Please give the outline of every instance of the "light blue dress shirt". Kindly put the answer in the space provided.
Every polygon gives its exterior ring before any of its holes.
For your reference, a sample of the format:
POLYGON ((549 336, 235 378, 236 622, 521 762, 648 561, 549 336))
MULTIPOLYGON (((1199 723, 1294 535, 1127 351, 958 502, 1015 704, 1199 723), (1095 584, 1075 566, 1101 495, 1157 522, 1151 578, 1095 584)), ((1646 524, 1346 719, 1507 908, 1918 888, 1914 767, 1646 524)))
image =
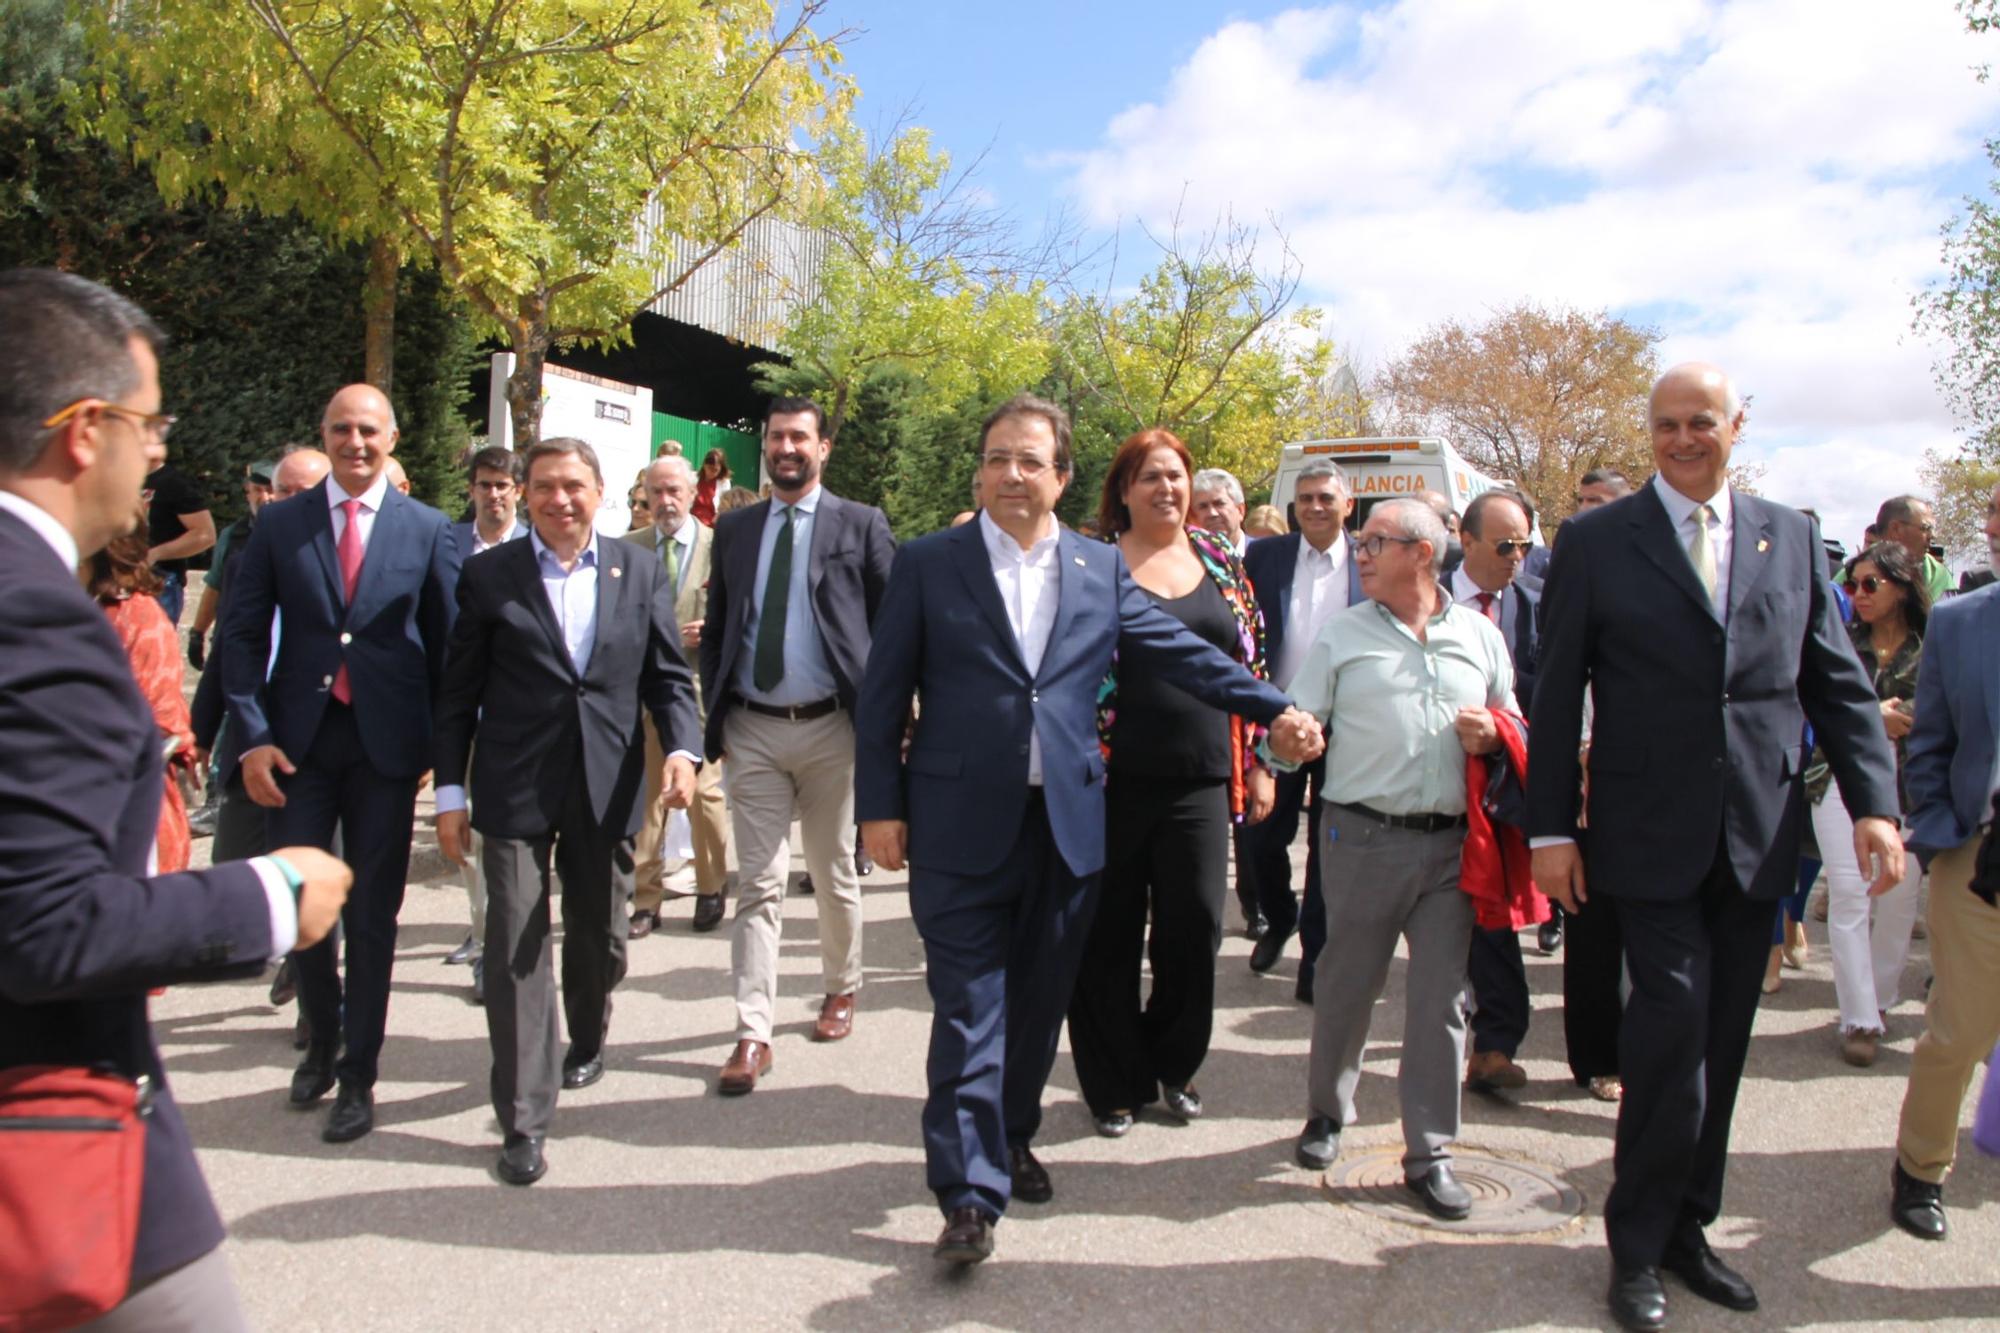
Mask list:
POLYGON ((746 620, 735 683, 741 696, 772 706, 799 706, 823 701, 836 695, 838 686, 827 658, 810 601, 809 574, 816 513, 824 489, 817 485, 793 506, 792 558, 786 608, 783 677, 771 691, 757 690, 754 681, 754 657, 769 569, 786 508, 774 495, 761 538, 753 594, 753 614, 746 620))

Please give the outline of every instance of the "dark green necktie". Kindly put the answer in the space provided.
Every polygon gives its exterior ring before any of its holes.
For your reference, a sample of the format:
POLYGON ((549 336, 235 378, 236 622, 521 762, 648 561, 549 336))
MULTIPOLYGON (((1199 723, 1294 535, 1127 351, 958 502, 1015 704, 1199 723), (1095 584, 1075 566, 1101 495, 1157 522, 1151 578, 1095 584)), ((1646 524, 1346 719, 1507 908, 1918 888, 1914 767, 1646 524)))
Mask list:
POLYGON ((793 506, 781 506, 783 522, 775 542, 768 571, 755 646, 752 681, 759 690, 768 691, 776 687, 784 675, 784 635, 793 547, 793 506))

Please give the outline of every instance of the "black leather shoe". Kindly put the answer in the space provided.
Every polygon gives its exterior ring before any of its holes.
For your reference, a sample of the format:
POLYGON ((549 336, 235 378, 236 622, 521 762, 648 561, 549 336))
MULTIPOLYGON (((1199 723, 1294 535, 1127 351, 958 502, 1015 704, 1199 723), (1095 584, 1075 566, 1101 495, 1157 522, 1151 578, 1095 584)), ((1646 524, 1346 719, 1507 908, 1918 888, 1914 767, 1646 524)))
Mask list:
POLYGON ((1291 931, 1280 931, 1273 927, 1268 927, 1253 948, 1249 962, 1252 971, 1260 973, 1268 972, 1281 959, 1286 944, 1290 937, 1291 931))
POLYGON ((447 954, 443 961, 447 965, 463 965, 468 964, 481 953, 480 942, 469 933, 462 943, 447 954))
POLYGON ((322 1140, 329 1143, 343 1143, 355 1140, 369 1133, 373 1129, 372 1091, 344 1082, 340 1087, 334 1104, 322 1132, 322 1140))
POLYGON ((629 918, 627 936, 628 940, 636 941, 647 937, 655 931, 659 924, 658 914, 655 910, 641 909, 633 912, 629 918))
POLYGON ((970 1205, 953 1210, 947 1217, 946 1225, 934 1247, 934 1257, 943 1262, 961 1265, 977 1264, 993 1253, 993 1218, 983 1210, 970 1205))
POLYGON ((1919 1180, 1906 1172, 1897 1161, 1893 1168, 1891 1214, 1895 1223, 1905 1231, 1921 1239, 1940 1241, 1946 1239, 1948 1231, 1946 1214, 1943 1206, 1941 1185, 1919 1180))
POLYGON ((1310 968, 1302 966, 1295 984, 1294 996, 1297 1002, 1310 1007, 1314 1002, 1314 971, 1310 968))
POLYGON ((1177 1086, 1163 1085, 1162 1090, 1162 1108, 1168 1116, 1183 1123, 1188 1123, 1200 1118, 1204 1110, 1200 1095, 1192 1086, 1177 1086))
POLYGON ((1093 1117, 1096 1131, 1100 1136, 1110 1138, 1122 1138, 1134 1127, 1135 1119, 1133 1112, 1126 1110, 1117 1110, 1102 1116, 1093 1117))
POLYGON ((1026 1144, 1010 1145, 1010 1169, 1012 1180, 1012 1198, 1023 1202, 1039 1204, 1051 1201, 1053 1197, 1052 1183, 1048 1173, 1026 1144))
POLYGON ((1561 915, 1553 915, 1549 920, 1539 925, 1537 933, 1537 949, 1544 956, 1555 954, 1562 946, 1564 930, 1563 921, 1561 915))
POLYGON ((312 1106, 335 1086, 336 1043, 314 1045, 309 1042, 306 1055, 292 1076, 288 1100, 292 1107, 302 1109, 312 1106))
POLYGON ((1338 1155, 1340 1127, 1331 1116, 1314 1116, 1308 1120, 1295 1145, 1295 1159, 1299 1165, 1309 1170, 1324 1171, 1331 1167, 1338 1155))
POLYGON ((1753 1286, 1724 1263, 1702 1238, 1697 1237, 1692 1243, 1670 1247, 1660 1266, 1679 1278, 1695 1295, 1729 1309, 1745 1312, 1757 1310, 1759 1303, 1753 1286))
POLYGON ((696 896, 693 917, 693 929, 697 932, 706 933, 715 930, 723 920, 725 913, 725 903, 723 894, 719 892, 714 894, 696 896))
POLYGON ((496 1166, 496 1172, 502 1181, 511 1185, 524 1186, 533 1184, 546 1173, 547 1166, 543 1151, 544 1138, 540 1136, 508 1135, 496 1166))
POLYGON ((1439 1163, 1423 1175, 1405 1180, 1405 1186, 1429 1213, 1443 1220, 1456 1221, 1465 1219, 1473 1209, 1470 1193, 1457 1182, 1448 1163, 1439 1163))
POLYGON ((811 876, 809 872, 802 875, 796 890, 797 893, 807 896, 813 896, 815 892, 815 887, 811 876))
POLYGON ((605 1069, 602 1057, 598 1056, 573 1063, 565 1061, 562 1076, 562 1085, 565 1090, 575 1090, 591 1086, 602 1079, 605 1069))
POLYGON ((275 1007, 280 1007, 294 999, 297 993, 296 978, 296 968, 292 957, 288 954, 281 962, 272 980, 268 994, 269 1003, 275 1007))
POLYGON ((1620 1327, 1640 1333, 1651 1333, 1665 1327, 1667 1312, 1666 1294, 1657 1269, 1652 1267, 1622 1268, 1614 1266, 1608 1293, 1608 1302, 1613 1317, 1620 1327))
POLYGON ((1260 909, 1245 914, 1244 936, 1253 941, 1262 939, 1269 929, 1269 922, 1260 909))

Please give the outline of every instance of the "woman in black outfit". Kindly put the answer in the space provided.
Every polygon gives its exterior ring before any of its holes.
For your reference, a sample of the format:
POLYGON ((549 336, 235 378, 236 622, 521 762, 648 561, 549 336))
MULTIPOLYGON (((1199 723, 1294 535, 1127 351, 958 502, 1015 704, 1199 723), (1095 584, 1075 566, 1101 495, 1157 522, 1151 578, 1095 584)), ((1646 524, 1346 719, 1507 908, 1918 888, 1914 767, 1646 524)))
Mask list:
MULTIPOLYGON (((1140 1108, 1159 1101, 1174 1120, 1191 1121, 1203 1112, 1193 1079, 1207 1053, 1213 1022, 1214 958, 1220 944, 1232 821, 1263 819, 1271 806, 1273 778, 1254 755, 1261 728, 1211 708, 1164 681, 1115 667, 1100 696, 1099 723, 1107 760, 1107 856, 1097 909, 1068 1015, 1072 1050, 1084 1097, 1102 1135, 1117 1137, 1129 1131, 1140 1108), (1153 991, 1140 1006, 1141 948, 1152 963, 1153 991)), ((1207 532, 1187 527, 1193 466, 1183 443, 1166 430, 1152 429, 1124 441, 1105 479, 1098 521, 1100 533, 1116 540, 1136 583, 1163 610, 1264 678, 1261 622, 1239 559, 1207 532)))

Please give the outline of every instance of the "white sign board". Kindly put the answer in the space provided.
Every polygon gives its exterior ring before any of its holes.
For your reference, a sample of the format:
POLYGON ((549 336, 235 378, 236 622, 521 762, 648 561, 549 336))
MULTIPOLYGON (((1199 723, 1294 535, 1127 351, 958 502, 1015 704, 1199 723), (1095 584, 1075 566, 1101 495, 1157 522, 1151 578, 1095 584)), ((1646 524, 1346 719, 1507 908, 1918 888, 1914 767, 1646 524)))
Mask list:
MULTIPOLYGON (((623 536, 631 524, 627 496, 640 471, 651 461, 653 390, 547 364, 543 373, 542 438, 569 437, 584 439, 596 450, 605 479, 605 492, 595 525, 600 533, 612 537, 623 536)), ((490 442, 513 449, 511 412, 506 399, 506 383, 516 364, 512 353, 495 353, 492 359, 488 412, 490 442)))

